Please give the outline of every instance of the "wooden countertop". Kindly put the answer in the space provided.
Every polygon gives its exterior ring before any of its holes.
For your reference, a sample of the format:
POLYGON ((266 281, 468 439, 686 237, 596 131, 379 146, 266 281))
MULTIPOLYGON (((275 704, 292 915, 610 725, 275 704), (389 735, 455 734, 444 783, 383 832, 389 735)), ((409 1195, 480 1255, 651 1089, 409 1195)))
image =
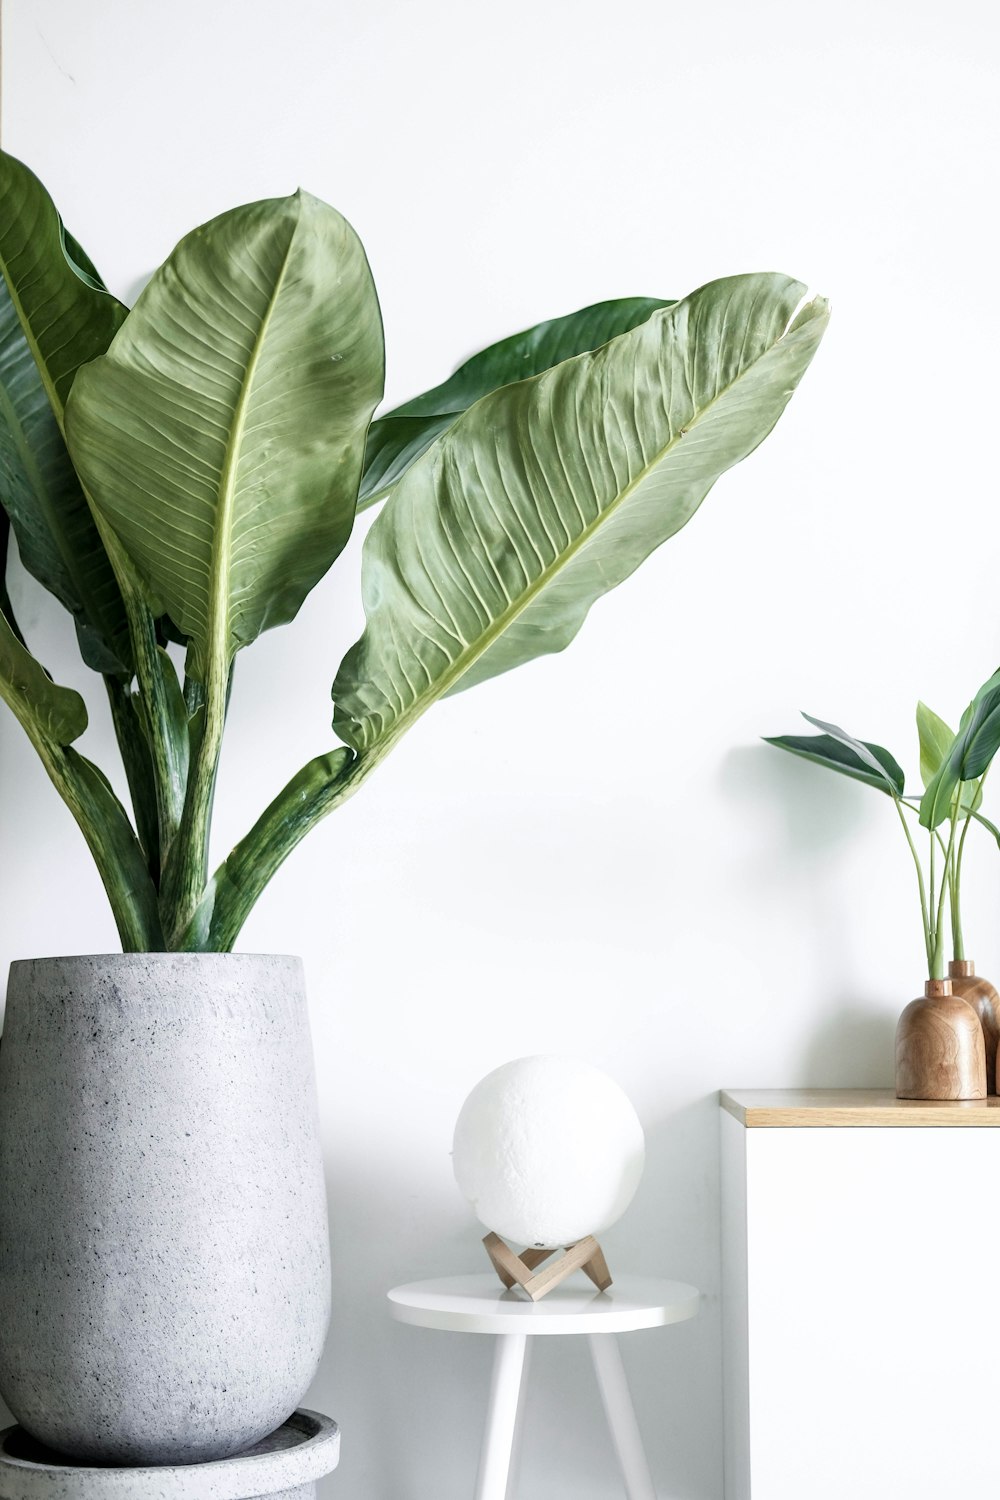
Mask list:
POLYGON ((994 1096, 978 1101, 944 1102, 898 1100, 891 1089, 790 1089, 786 1090, 723 1090, 720 1095, 721 1106, 748 1128, 805 1127, 1000 1127, 1000 1098, 994 1096))

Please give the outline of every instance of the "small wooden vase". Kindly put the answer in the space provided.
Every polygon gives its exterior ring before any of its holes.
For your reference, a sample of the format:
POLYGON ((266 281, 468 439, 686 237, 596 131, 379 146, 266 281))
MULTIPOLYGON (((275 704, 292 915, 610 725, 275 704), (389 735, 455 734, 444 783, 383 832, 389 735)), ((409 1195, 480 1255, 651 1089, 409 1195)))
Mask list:
POLYGON ((952 980, 927 980, 924 996, 913 1001, 902 1011, 896 1030, 896 1097, 901 1098, 947 1101, 982 1099, 987 1096, 986 1051, 984 1034, 977 1010, 952 991, 952 980))
POLYGON ((997 1054, 1000 1041, 1000 995, 989 981, 975 974, 974 962, 966 960, 951 960, 949 964, 949 976, 954 994, 960 997, 973 1007, 979 1017, 985 1040, 987 1079, 988 1094, 997 1094, 997 1054))

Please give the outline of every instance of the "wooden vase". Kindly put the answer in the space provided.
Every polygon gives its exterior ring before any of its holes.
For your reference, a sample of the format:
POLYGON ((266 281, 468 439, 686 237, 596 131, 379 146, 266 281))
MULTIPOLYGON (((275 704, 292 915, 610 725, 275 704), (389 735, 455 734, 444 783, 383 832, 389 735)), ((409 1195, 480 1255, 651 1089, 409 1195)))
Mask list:
POLYGON ((976 1010, 964 999, 953 993, 951 979, 926 981, 924 996, 914 1000, 902 1011, 896 1030, 896 1094, 898 1098, 950 1101, 986 1098, 987 1092, 986 1049, 983 1028, 976 1010))
POLYGON ((985 1040, 987 1079, 988 1094, 997 1094, 997 1054, 1000 1041, 1000 995, 989 981, 975 974, 975 962, 967 960, 951 960, 949 964, 949 976, 951 980, 953 993, 971 1005, 979 1017, 985 1040))

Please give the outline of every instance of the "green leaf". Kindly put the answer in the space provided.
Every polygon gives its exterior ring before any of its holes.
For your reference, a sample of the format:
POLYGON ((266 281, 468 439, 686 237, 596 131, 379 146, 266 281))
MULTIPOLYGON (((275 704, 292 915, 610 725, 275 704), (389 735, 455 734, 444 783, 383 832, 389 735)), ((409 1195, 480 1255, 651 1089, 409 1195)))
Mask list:
POLYGON ((369 430, 358 510, 376 503, 440 434, 447 430, 473 403, 493 391, 522 379, 532 377, 567 359, 592 350, 647 320, 654 311, 674 304, 652 298, 624 298, 598 303, 566 316, 546 321, 490 346, 463 363, 447 381, 378 418, 369 430))
POLYGON ((65 398, 81 363, 103 353, 127 311, 102 288, 93 267, 78 245, 65 232, 46 190, 23 165, 0 151, 0 403, 0 499, 10 515, 24 567, 74 615, 84 661, 97 671, 130 675, 131 652, 125 611, 117 582, 64 443, 61 430, 65 398))
POLYGON ((954 743, 955 735, 941 718, 922 702, 917 703, 916 715, 920 752, 920 775, 926 790, 954 743))
POLYGON ((163 951, 164 945, 156 893, 143 853, 127 814, 104 775, 96 765, 70 748, 62 752, 63 768, 61 776, 53 776, 84 834, 107 891, 125 951, 163 951))
POLYGON ((23 330, 58 421, 61 426, 66 402, 79 367, 105 352, 128 312, 102 285, 93 266, 75 240, 64 229, 48 192, 30 170, 10 155, 0 152, 0 264, 23 330))
POLYGON ((960 783, 974 781, 983 775, 1000 745, 1000 672, 996 672, 983 684, 963 714, 959 729, 948 754, 929 785, 921 802, 920 819, 922 826, 933 829, 951 816, 953 799, 958 794, 961 798, 960 783))
POLYGON ((904 775, 898 764, 889 752, 877 744, 859 741, 850 743, 828 734, 811 736, 787 736, 765 737, 765 742, 872 787, 888 795, 903 796, 904 775), (872 768, 872 760, 876 765, 878 770, 872 768))
POLYGON ((805 290, 781 275, 756 275, 714 282, 598 349, 482 398, 412 466, 397 486, 365 539, 362 585, 368 628, 344 660, 334 685, 336 732, 359 753, 390 745, 436 698, 568 645, 593 604, 687 522, 719 475, 750 453, 772 429, 814 353, 828 321, 827 304, 818 298, 797 312, 805 290))
POLYGON ((904 775, 895 759, 881 747, 873 746, 852 736, 838 726, 803 712, 802 717, 849 750, 873 773, 886 783, 886 788, 901 797, 904 793, 904 775))
POLYGON ((88 843, 109 896, 124 947, 131 951, 153 951, 163 947, 156 895, 143 852, 124 809, 101 771, 71 747, 87 727, 87 712, 83 699, 73 690, 57 685, 18 639, 6 618, 0 613, 0 696, 11 708, 28 735, 48 773, 76 819, 88 843))
POLYGON ((127 674, 131 654, 127 622, 120 591, 4 283, 0 282, 0 499, 12 521, 23 566, 75 617, 83 659, 95 670, 111 674, 127 674))
POLYGON ((33 740, 40 737, 59 747, 68 746, 83 733, 89 722, 83 698, 73 690, 56 684, 18 638, 7 619, 0 613, 0 694, 33 740))
POLYGON ((383 347, 378 304, 364 252, 353 230, 333 209, 304 193, 230 211, 186 236, 146 288, 107 354, 79 373, 66 412, 70 451, 95 504, 120 537, 151 596, 190 640, 189 673, 223 679, 234 654, 265 629, 289 620, 344 546, 352 528, 367 426, 382 389, 383 347))

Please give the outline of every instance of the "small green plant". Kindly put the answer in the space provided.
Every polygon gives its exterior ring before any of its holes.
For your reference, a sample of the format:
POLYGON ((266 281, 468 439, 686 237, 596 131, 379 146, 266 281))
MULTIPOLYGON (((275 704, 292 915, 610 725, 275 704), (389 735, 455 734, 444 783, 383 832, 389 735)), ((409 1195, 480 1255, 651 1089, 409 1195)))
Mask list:
POLYGON ((923 794, 917 799, 906 795, 902 768, 892 754, 880 745, 855 738, 837 726, 803 713, 805 719, 823 732, 817 735, 766 737, 766 742, 869 786, 892 798, 916 871, 928 978, 945 978, 946 903, 950 917, 953 959, 966 958, 961 913, 961 881, 967 834, 974 821, 985 827, 1000 846, 1000 830, 981 813, 983 783, 1000 743, 1000 671, 981 687, 964 713, 957 734, 923 702, 917 705, 916 715, 923 794), (922 858, 909 824, 914 817, 927 834, 927 856, 922 858))
POLYGON ((8 516, 25 567, 74 614, 83 659, 103 679, 133 805, 131 818, 99 769, 74 748, 89 721, 81 695, 55 683, 30 653, 4 596, 0 618, 0 693, 17 716, 90 845, 127 950, 228 950, 274 870, 317 822, 353 794, 435 700, 569 644, 595 602, 689 521, 716 479, 768 436, 812 357, 828 321, 827 305, 781 274, 746 275, 712 283, 679 302, 636 297, 598 304, 511 337, 470 359, 447 382, 371 421, 383 389, 383 332, 376 294, 361 242, 336 210, 304 193, 236 208, 193 231, 176 248, 129 311, 110 294, 36 178, 20 162, 0 153, 0 474, 5 558, 8 516), (288 622, 346 545, 358 509, 384 502, 364 544, 361 586, 368 624, 335 675, 333 726, 342 744, 325 748, 296 774, 213 874, 208 866, 212 805, 236 657, 265 629, 288 622))

